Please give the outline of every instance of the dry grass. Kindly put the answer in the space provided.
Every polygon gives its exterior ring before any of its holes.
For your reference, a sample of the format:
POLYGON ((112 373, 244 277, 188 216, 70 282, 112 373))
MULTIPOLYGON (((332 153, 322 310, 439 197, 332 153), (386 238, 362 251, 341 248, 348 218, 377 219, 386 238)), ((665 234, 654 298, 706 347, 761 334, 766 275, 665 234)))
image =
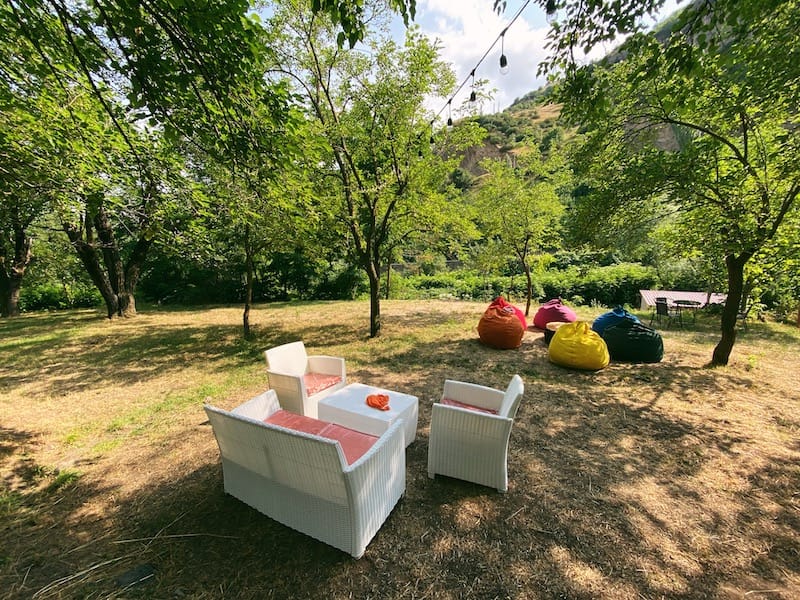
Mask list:
MULTIPOLYGON (((519 351, 495 351, 479 345, 474 329, 484 305, 462 302, 384 302, 384 336, 367 340, 367 302, 270 305, 255 309, 256 338, 248 343, 240 338, 240 308, 147 312, 132 320, 109 323, 93 312, 32 315, 0 323, 0 598, 654 598, 800 598, 800 416, 798 392, 798 330, 770 323, 757 323, 741 335, 728 368, 705 368, 716 339, 717 322, 701 320, 691 329, 665 332, 665 361, 655 365, 613 364, 599 373, 572 372, 549 364, 541 333, 528 332, 519 351), (276 523, 223 493, 218 451, 201 406, 206 396, 219 406, 233 407, 266 387, 262 349, 302 337, 312 352, 345 356, 350 379, 398 389, 421 397, 418 440, 407 449, 407 493, 359 561, 276 523), (426 462, 430 405, 447 377, 504 387, 514 372, 522 374, 527 389, 511 438, 508 494, 447 478, 427 479, 426 462), (144 576, 144 582, 128 586, 132 573, 144 576)), ((601 312, 584 309, 578 315, 589 320, 601 312)))

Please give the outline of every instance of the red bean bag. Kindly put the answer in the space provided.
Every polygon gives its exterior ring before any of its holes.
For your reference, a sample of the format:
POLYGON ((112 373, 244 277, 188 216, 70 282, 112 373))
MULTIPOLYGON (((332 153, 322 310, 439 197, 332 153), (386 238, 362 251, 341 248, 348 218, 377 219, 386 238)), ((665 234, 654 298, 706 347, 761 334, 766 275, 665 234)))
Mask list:
POLYGON ((519 308, 507 302, 502 296, 498 296, 490 305, 490 307, 501 308, 505 308, 509 307, 513 309, 517 317, 520 321, 524 329, 527 329, 527 323, 526 318, 524 312, 519 308))
POLYGON ((526 328, 524 314, 501 298, 497 298, 485 311, 478 324, 478 332, 481 342, 488 346, 500 349, 511 349, 520 347, 526 328))
POLYGON ((553 321, 568 322, 574 322, 578 319, 576 313, 570 308, 562 304, 560 298, 556 298, 548 301, 541 305, 534 318, 534 326, 540 329, 545 329, 548 323, 553 321))

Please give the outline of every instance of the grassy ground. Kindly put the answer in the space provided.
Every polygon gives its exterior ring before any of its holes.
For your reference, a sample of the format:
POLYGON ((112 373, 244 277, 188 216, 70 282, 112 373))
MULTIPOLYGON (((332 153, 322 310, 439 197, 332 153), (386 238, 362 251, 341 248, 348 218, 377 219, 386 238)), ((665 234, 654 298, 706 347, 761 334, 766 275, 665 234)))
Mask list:
MULTIPOLYGON (((612 364, 598 373, 569 371, 549 364, 541 333, 527 332, 520 350, 496 351, 479 345, 475 331, 483 303, 384 301, 384 336, 367 339, 367 302, 268 305, 254 309, 255 339, 241 339, 241 309, 147 310, 134 319, 109 322, 93 311, 28 315, 0 324, 0 598, 586 598, 800 598, 800 395, 797 390, 800 338, 797 328, 757 322, 741 333, 728 368, 707 369, 719 324, 701 316, 695 326, 664 332, 665 359, 657 365, 612 364), (218 450, 202 409, 204 399, 230 409, 267 387, 262 351, 268 346, 303 338, 310 352, 346 357, 349 379, 393 388, 420 396, 418 439, 407 449, 407 492, 359 561, 276 523, 223 493, 218 450), (511 437, 508 494, 447 478, 427 479, 426 462, 430 409, 446 377, 504 388, 513 373, 521 373, 527 388, 511 437)), ((578 316, 589 321, 602 310, 583 309, 578 316)))

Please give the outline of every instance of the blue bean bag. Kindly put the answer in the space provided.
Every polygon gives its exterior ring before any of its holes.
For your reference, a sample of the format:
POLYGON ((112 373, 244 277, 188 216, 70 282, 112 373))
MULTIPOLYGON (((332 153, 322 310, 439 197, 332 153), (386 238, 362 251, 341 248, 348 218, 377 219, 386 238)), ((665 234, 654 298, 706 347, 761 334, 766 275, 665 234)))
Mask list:
POLYGON ((611 359, 621 362, 646 363, 656 363, 662 360, 664 351, 662 338, 659 332, 639 322, 628 319, 622 319, 616 324, 608 327, 603 331, 602 338, 606 343, 611 359))
POLYGON ((593 321, 592 328, 597 333, 602 336, 604 331, 606 328, 617 324, 621 321, 626 319, 635 322, 640 322, 639 318, 630 313, 621 306, 616 306, 612 311, 602 314, 593 321))

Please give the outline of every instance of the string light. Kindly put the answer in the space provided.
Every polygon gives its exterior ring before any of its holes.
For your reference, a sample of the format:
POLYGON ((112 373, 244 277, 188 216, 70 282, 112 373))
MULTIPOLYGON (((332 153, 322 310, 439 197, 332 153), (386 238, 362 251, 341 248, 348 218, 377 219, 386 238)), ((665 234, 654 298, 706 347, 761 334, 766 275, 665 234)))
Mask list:
MULTIPOLYGON (((472 80, 472 91, 470 95, 470 101, 474 102, 478 99, 474 87, 474 82, 475 72, 496 45, 498 41, 501 41, 500 71, 503 75, 509 71, 507 58, 504 53, 503 44, 505 34, 531 2, 531 0, 526 0, 509 23, 503 30, 489 47, 466 78, 461 83, 452 95, 436 114, 430 122, 431 129, 430 144, 434 143, 433 127, 436 120, 447 107, 448 111, 448 118, 447 122, 448 126, 452 126, 451 108, 453 100, 470 79, 472 80)), ((548 9, 552 3, 555 8, 555 0, 548 0, 548 9)))
POLYGON ((558 17, 558 13, 557 12, 558 8, 556 0, 547 0, 545 8, 546 20, 548 24, 552 24, 557 21, 558 17))
POLYGON ((500 73, 504 75, 508 73, 509 70, 507 57, 504 53, 504 38, 507 28, 501 34, 501 55, 499 60, 500 68, 500 73))
POLYGON ((476 90, 475 89, 475 73, 474 68, 471 73, 472 82, 471 85, 471 93, 469 99, 470 102, 476 102, 477 98, 476 90))

